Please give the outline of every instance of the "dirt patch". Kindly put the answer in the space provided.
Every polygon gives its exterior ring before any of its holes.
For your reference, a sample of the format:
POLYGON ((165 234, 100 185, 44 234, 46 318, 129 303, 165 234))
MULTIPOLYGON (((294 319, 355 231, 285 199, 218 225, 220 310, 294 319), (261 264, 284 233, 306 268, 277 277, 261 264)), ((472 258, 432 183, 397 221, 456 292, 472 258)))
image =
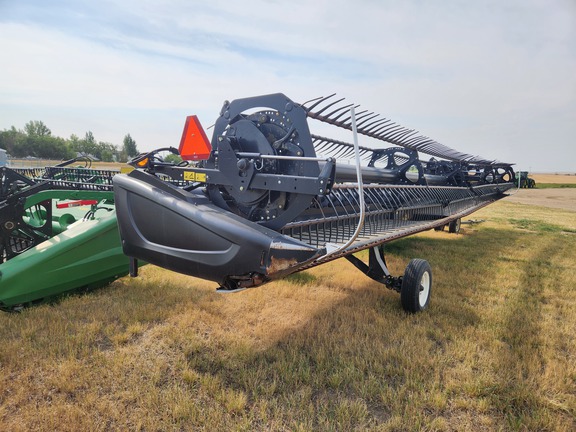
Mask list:
POLYGON ((521 189, 516 192, 513 192, 509 197, 505 198, 506 201, 532 205, 542 206, 552 208, 562 209, 576 212, 576 188, 561 189, 521 189))

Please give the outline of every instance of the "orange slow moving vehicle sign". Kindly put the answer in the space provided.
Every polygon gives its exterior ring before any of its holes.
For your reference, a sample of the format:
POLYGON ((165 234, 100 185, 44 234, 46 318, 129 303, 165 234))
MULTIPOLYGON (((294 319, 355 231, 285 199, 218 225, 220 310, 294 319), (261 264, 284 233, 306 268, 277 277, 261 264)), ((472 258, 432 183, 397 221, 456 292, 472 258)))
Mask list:
POLYGON ((211 149, 210 143, 196 115, 192 115, 187 117, 179 148, 180 156, 185 160, 203 160, 208 159, 211 149))

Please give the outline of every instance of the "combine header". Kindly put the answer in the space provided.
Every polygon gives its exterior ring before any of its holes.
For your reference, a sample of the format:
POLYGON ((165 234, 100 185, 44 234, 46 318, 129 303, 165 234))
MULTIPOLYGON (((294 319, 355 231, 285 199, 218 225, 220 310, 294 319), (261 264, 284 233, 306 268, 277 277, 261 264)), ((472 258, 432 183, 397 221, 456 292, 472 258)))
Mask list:
POLYGON ((123 250, 128 256, 179 272, 217 282, 222 291, 230 292, 256 286, 344 256, 368 276, 401 293, 402 306, 408 311, 417 312, 428 305, 432 281, 431 268, 425 260, 411 260, 403 276, 395 277, 387 269, 382 245, 392 240, 434 228, 459 226, 459 219, 504 196, 505 191, 514 187, 515 176, 510 164, 461 153, 369 111, 355 111, 358 107, 331 96, 297 104, 281 93, 226 102, 216 122, 210 144, 195 116, 188 118, 179 150, 186 162, 176 165, 163 162, 158 156, 159 151, 142 155, 131 162, 138 170, 113 178, 116 208, 123 250), (309 126, 327 124, 349 130, 353 138, 353 144, 311 133, 309 126), (377 149, 358 144, 358 134, 380 142, 377 149), (369 263, 362 262, 354 253, 369 248, 369 263), (429 155, 424 161, 419 154, 429 155))
POLYGON ((75 160, 56 167, 20 169, 0 168, 0 310, 17 310, 25 305, 78 288, 100 286, 128 273, 129 260, 122 252, 115 214, 112 178, 117 172, 65 166, 79 161, 75 160))

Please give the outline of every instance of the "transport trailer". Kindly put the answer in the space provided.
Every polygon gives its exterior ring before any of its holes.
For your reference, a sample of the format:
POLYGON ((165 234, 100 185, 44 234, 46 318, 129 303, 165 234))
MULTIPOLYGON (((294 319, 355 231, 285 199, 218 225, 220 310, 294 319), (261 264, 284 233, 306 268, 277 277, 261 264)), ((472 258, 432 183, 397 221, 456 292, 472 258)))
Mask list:
POLYGON ((222 292, 233 292, 256 286, 344 256, 369 277, 400 293, 402 306, 409 312, 417 312, 428 306, 432 284, 432 272, 426 260, 413 259, 402 276, 392 276, 387 268, 382 246, 387 242, 426 230, 447 226, 458 226, 461 218, 505 196, 506 191, 515 185, 515 174, 510 164, 459 152, 367 110, 357 111, 358 106, 330 96, 298 104, 281 93, 225 102, 215 124, 211 143, 194 115, 187 119, 179 149, 161 149, 180 154, 185 161, 177 164, 163 162, 160 150, 138 156, 130 163, 137 169, 125 176, 117 176, 113 179, 116 208, 123 251, 128 256, 179 272, 216 282, 222 292), (311 124, 327 124, 351 131, 353 144, 311 133, 311 124), (358 135, 377 142, 376 148, 358 144, 358 135), (361 261, 354 253, 369 249, 368 263, 361 261))

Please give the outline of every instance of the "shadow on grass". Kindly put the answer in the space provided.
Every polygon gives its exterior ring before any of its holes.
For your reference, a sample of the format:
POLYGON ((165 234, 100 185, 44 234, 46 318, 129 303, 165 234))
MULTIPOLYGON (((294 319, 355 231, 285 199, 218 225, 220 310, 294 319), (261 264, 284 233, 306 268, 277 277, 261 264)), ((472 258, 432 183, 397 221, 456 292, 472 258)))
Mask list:
MULTIPOLYGON (((453 360, 446 358, 446 347, 468 328, 482 322, 474 303, 468 301, 468 297, 482 297, 482 291, 490 289, 492 271, 510 248, 522 239, 522 233, 492 229, 484 229, 471 235, 460 236, 456 239, 413 237, 403 239, 386 246, 387 253, 400 257, 404 262, 413 257, 429 259, 435 274, 435 295, 431 309, 422 314, 412 315, 402 312, 397 295, 358 272, 358 286, 348 290, 345 298, 311 317, 299 328, 286 334, 272 346, 262 351, 226 349, 225 355, 210 345, 198 345, 186 354, 189 367, 201 373, 214 375, 228 387, 246 394, 253 405, 264 399, 290 413, 283 421, 291 428, 344 430, 371 427, 386 422, 392 427, 398 420, 404 429, 418 429, 447 411, 448 401, 444 389, 443 376, 453 360)), ((531 351, 539 339, 537 286, 530 295, 519 296, 511 303, 502 337, 514 342, 512 364, 505 364, 511 359, 503 357, 499 363, 502 370, 521 371, 525 358, 531 359, 535 354, 531 351), (529 305, 535 318, 524 331, 520 324, 529 305)), ((493 399, 493 409, 504 417, 524 410, 520 392, 496 382, 497 389, 493 399)), ((313 274, 302 273, 288 279, 295 285, 322 284, 322 279, 313 274)), ((334 263, 334 268, 344 272, 357 270, 343 260, 334 263)), ((528 285, 533 272, 532 263, 526 263, 523 279, 528 285)), ((527 403, 526 408, 534 408, 536 401, 527 403)))
POLYGON ((539 377, 544 372, 545 361, 542 351, 544 337, 542 326, 542 309, 544 302, 543 290, 549 280, 554 280, 555 274, 552 263, 553 257, 558 253, 557 238, 541 237, 541 241, 531 246, 534 253, 529 261, 521 264, 521 273, 517 289, 509 291, 504 312, 500 338, 505 344, 498 361, 499 381, 495 390, 490 396, 494 409, 500 410, 505 416, 509 427, 515 430, 534 429, 533 420, 543 415, 542 409, 545 405, 542 400, 539 385, 539 377))
MULTIPOLYGON (((515 260, 514 249, 525 234, 515 231, 484 228, 473 233, 450 238, 410 237, 386 245, 387 253, 397 258, 399 268, 414 256, 430 260, 434 274, 433 300, 428 311, 414 316, 403 312, 397 295, 358 272, 352 287, 325 285, 321 289, 338 290, 339 296, 294 327, 283 327, 283 320, 270 324, 275 336, 263 345, 234 328, 250 314, 258 317, 258 310, 231 316, 222 314, 218 296, 202 288, 176 289, 143 280, 118 281, 109 288, 56 305, 36 309, 52 312, 26 331, 27 314, 5 321, 7 331, 23 328, 30 338, 43 338, 43 344, 36 344, 37 353, 46 348, 55 362, 66 357, 84 358, 94 354, 94 347, 108 339, 102 350, 133 343, 132 336, 144 333, 136 325, 179 319, 194 310, 197 318, 163 334, 163 350, 184 363, 167 372, 151 391, 185 392, 185 399, 202 404, 202 411, 190 408, 190 414, 182 413, 176 422, 182 429, 224 426, 229 428, 264 429, 272 420, 286 430, 361 430, 385 424, 389 429, 419 430, 442 417, 450 417, 451 396, 445 387, 445 375, 455 363, 449 354, 450 346, 470 328, 483 323, 477 306, 487 294, 494 295, 491 274, 502 261, 515 260), (49 344, 60 337, 58 332, 67 332, 70 343, 55 351, 49 344), (93 333, 86 334, 84 323, 92 325, 93 333), (216 334, 212 331, 214 326, 229 329, 216 334), (218 412, 222 420, 207 418, 218 412)), ((541 242, 536 257, 527 263, 520 260, 522 289, 511 293, 498 336, 510 347, 496 360, 496 379, 489 395, 490 409, 495 413, 494 428, 521 427, 539 406, 532 380, 542 362, 538 349, 542 336, 538 318, 542 314, 539 286, 550 273, 544 269, 554 252, 553 243, 541 242)), ((319 274, 313 270, 292 276, 281 283, 290 284, 295 297, 324 283, 319 274)), ((172 407, 158 405, 159 396, 141 397, 141 409, 159 417, 172 407)), ((357 272, 351 264, 341 260, 326 264, 332 272, 357 272)), ((274 284, 258 289, 271 291, 258 300, 264 303, 274 296, 274 284)), ((279 316, 291 311, 279 299, 279 316)), ((100 382, 99 387, 113 389, 115 384, 100 382)))

